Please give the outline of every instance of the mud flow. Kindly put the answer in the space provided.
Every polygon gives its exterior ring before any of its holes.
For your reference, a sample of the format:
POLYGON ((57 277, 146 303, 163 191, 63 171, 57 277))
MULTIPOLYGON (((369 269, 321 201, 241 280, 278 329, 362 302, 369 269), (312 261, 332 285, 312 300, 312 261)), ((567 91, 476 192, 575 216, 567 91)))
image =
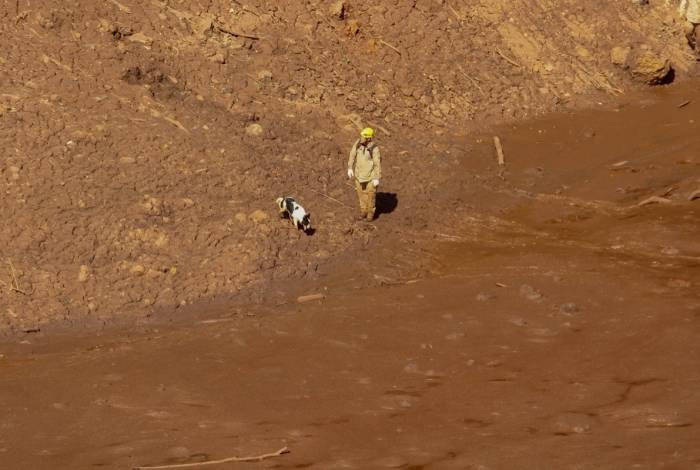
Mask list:
POLYGON ((484 135, 445 139, 446 151, 435 162, 448 176, 439 190, 424 193, 434 199, 434 217, 413 216, 410 196, 395 191, 393 205, 373 223, 352 226, 361 247, 329 261, 312 276, 268 285, 255 304, 214 303, 181 314, 179 322, 166 322, 166 316, 130 329, 23 335, 0 346, 0 467, 11 469, 125 469, 137 466, 174 465, 273 453, 285 447, 290 452, 251 463, 228 463, 229 468, 322 469, 700 469, 700 244, 697 237, 700 218, 699 97, 696 84, 622 98, 613 109, 581 111, 497 128, 484 135), (497 166, 492 136, 502 140, 506 166, 497 166))

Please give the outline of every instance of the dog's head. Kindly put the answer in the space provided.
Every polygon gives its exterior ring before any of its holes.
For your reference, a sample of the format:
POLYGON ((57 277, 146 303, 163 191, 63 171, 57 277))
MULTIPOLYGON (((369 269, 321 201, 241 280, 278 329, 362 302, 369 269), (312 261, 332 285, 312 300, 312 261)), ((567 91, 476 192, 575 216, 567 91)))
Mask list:
POLYGON ((305 232, 312 230, 310 217, 310 213, 308 213, 304 215, 304 216, 301 223, 302 227, 305 232))

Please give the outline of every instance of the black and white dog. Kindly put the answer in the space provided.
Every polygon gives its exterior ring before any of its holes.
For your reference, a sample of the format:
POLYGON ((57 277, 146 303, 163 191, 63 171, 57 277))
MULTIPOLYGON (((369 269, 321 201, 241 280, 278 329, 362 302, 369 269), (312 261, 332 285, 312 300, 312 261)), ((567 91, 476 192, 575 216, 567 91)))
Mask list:
POLYGON ((306 233, 312 232, 310 217, 310 213, 307 213, 303 207, 296 202, 294 198, 286 196, 284 197, 277 198, 276 202, 279 209, 280 216, 289 218, 291 222, 297 229, 301 229, 306 233))

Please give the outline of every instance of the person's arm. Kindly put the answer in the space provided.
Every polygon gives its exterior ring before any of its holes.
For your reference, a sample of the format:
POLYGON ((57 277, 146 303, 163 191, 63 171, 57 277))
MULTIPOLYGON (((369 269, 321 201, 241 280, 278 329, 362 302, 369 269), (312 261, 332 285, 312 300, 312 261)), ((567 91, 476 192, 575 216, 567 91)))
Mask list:
POLYGON ((350 151, 348 162, 348 177, 351 178, 354 176, 354 169, 356 158, 358 141, 356 141, 352 147, 350 151))
POLYGON ((375 146, 372 150, 372 158, 374 163, 372 173, 372 179, 377 181, 381 179, 381 158, 379 146, 375 146))

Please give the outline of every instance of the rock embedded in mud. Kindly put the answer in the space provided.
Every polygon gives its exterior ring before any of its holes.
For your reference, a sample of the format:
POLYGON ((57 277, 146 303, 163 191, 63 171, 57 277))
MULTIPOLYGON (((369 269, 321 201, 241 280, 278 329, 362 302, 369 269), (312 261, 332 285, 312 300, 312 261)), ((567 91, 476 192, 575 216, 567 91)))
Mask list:
POLYGON ((556 435, 561 435, 582 434, 590 432, 595 423, 593 418, 583 413, 563 413, 554 419, 551 425, 552 432, 556 435))
POLYGON ((256 210, 250 214, 249 217, 254 223, 260 223, 268 219, 269 217, 267 213, 261 210, 256 210))
POLYGON ((139 264, 136 264, 132 266, 130 270, 131 274, 138 276, 142 276, 145 272, 146 271, 144 266, 139 264))
POLYGON ((541 302, 544 296, 540 291, 529 285, 525 284, 520 287, 520 295, 525 298, 529 300, 537 302, 541 302))
POLYGON ((341 20, 345 18, 347 10, 346 9, 346 3, 342 0, 340 0, 333 3, 329 9, 330 15, 336 18, 341 20))
POLYGON ((90 273, 90 271, 87 265, 81 265, 79 269, 79 270, 77 278, 78 282, 84 283, 88 280, 90 273))
POLYGON ((648 85, 658 85, 670 81, 673 71, 670 60, 662 57, 651 51, 644 51, 634 59, 634 64, 631 70, 632 75, 637 79, 648 85))
POLYGON ((611 60, 613 64, 627 69, 629 66, 628 62, 631 51, 631 47, 625 47, 617 46, 612 49, 610 54, 611 60))
POLYGON ((576 304, 572 302, 566 302, 568 303, 561 304, 558 309, 560 313, 566 315, 570 316, 575 314, 579 312, 580 310, 579 306, 576 304))
POLYGON ((255 123, 248 125, 245 129, 246 134, 250 136, 257 137, 262 135, 264 131, 263 127, 259 124, 255 123))
POLYGON ((224 52, 218 51, 209 56, 209 60, 212 62, 220 64, 225 64, 227 60, 225 55, 224 52))

